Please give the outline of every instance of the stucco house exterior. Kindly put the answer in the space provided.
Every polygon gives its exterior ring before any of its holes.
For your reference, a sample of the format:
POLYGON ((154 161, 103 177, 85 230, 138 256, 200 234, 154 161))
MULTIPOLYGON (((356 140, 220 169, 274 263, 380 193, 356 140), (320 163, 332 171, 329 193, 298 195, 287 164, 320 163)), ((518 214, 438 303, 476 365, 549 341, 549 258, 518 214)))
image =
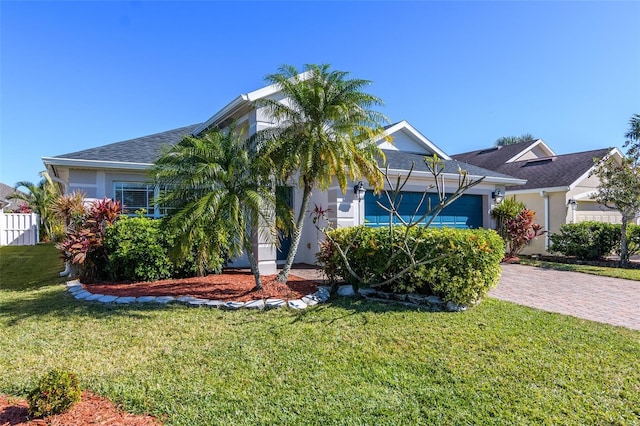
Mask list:
MULTIPOLYGON (((109 198, 121 200, 130 213, 144 207, 153 218, 163 216, 162 206, 153 206, 153 199, 159 190, 152 184, 147 172, 160 155, 163 146, 176 144, 186 135, 199 135, 214 127, 224 129, 234 120, 247 137, 274 125, 263 108, 257 107, 254 102, 265 97, 286 103, 277 86, 271 85, 239 96, 203 122, 151 135, 109 144, 71 153, 41 158, 52 177, 62 184, 66 193, 81 189, 90 198, 109 198)), ((525 180, 454 160, 407 122, 402 121, 386 127, 384 135, 392 138, 392 144, 383 137, 378 143, 386 156, 386 165, 391 176, 406 175, 413 162, 415 166, 410 182, 405 188, 405 206, 410 206, 411 192, 420 193, 434 181, 423 161, 424 156, 436 154, 442 159, 445 169, 441 176, 446 188, 456 189, 458 181, 458 168, 467 170, 471 179, 485 179, 445 210, 434 226, 477 227, 493 227, 490 215, 496 189, 511 185, 524 185, 525 180)), ((382 226, 389 220, 379 207, 369 184, 365 180, 361 186, 366 192, 354 190, 360 182, 353 182, 344 194, 336 183, 326 191, 313 192, 310 206, 318 205, 329 209, 329 219, 340 227, 364 224, 371 226, 382 226)), ((260 240, 253 243, 261 274, 275 274, 278 261, 286 259, 286 252, 277 250, 271 240, 260 240)), ((319 237, 317 230, 309 224, 305 226, 295 261, 305 263, 315 263, 319 237)), ((290 184, 290 200, 294 211, 298 211, 303 196, 294 179, 290 184)), ((244 259, 237 259, 233 265, 243 266, 244 259)))
MULTIPOLYGON (((586 221, 597 221, 613 223, 619 223, 621 219, 620 214, 597 203, 593 197, 599 185, 599 178, 590 175, 596 166, 595 161, 610 156, 621 159, 623 154, 616 148, 609 148, 558 155, 541 139, 453 155, 455 159, 526 180, 525 184, 505 186, 506 196, 513 196, 535 212, 538 223, 551 233, 558 232, 561 225, 586 221)), ((546 254, 549 246, 548 234, 535 240, 522 252, 526 254, 546 254)))

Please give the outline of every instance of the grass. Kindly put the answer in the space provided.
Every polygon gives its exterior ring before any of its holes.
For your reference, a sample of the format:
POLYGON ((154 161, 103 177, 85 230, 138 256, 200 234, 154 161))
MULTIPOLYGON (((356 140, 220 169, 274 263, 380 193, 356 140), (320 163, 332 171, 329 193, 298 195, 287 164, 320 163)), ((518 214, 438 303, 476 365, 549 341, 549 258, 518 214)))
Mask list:
POLYGON ((640 424, 640 332, 540 311, 491 299, 464 313, 430 313, 404 307, 340 299, 308 311, 220 311, 203 308, 141 305, 113 306, 76 301, 55 283, 57 269, 45 265, 56 256, 50 245, 33 248, 0 248, 1 283, 0 313, 0 393, 23 396, 39 376, 54 367, 69 369, 78 374, 83 384, 134 412, 147 412, 164 419, 167 425, 260 424, 420 425, 425 424, 640 424), (9 265, 20 265, 20 274, 9 265))
POLYGON ((569 264, 554 262, 542 261, 525 258, 521 258, 520 261, 521 264, 545 268, 559 270, 586 273, 594 275, 640 281, 640 269, 628 269, 576 264, 569 264))

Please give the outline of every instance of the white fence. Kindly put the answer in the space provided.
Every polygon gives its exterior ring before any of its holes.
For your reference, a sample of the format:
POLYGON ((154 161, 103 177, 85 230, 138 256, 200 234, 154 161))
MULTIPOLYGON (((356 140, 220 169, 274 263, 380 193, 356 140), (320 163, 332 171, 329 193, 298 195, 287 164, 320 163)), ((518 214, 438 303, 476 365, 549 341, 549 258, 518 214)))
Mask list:
POLYGON ((0 211, 0 246, 11 245, 36 245, 39 241, 39 216, 34 213, 5 213, 0 211))

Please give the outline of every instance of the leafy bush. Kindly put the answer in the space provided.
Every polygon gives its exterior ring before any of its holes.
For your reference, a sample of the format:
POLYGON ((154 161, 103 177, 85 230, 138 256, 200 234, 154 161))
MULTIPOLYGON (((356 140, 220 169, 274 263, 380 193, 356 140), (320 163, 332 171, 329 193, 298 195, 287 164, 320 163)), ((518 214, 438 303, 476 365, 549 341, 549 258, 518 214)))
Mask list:
POLYGON ((629 256, 635 255, 640 253, 640 225, 632 224, 627 224, 627 234, 628 252, 629 256))
POLYGON ((620 243, 620 226, 618 225, 600 222, 589 221, 579 223, 562 225, 558 233, 550 235, 551 244, 549 251, 553 253, 559 253, 566 256, 575 256, 579 259, 586 260, 594 260, 603 258, 612 253, 620 243))
MULTIPOLYGON (((111 280, 142 281, 150 281, 173 277, 192 276, 204 273, 220 272, 224 261, 221 251, 200 253, 201 242, 205 239, 218 239, 201 233, 196 235, 190 240, 191 248, 184 253, 180 252, 172 252, 177 237, 175 233, 166 227, 166 222, 141 216, 132 218, 124 217, 111 226, 107 228, 105 239, 105 247, 107 254, 106 269, 111 280)), ((206 246, 214 247, 213 243, 206 246)))
MULTIPOLYGON (((415 292, 440 295, 444 300, 467 305, 480 301, 497 282, 500 274, 500 264, 504 251, 504 242, 495 231, 486 229, 462 230, 448 228, 438 229, 415 227, 410 230, 408 240, 416 254, 415 258, 429 258, 429 263, 412 267, 407 255, 397 256, 392 266, 383 270, 392 252, 398 250, 398 244, 404 244, 403 227, 395 227, 392 234, 388 228, 372 228, 361 226, 350 228, 340 228, 329 231, 329 236, 344 250, 350 266, 359 277, 366 277, 367 282, 373 286, 405 270, 400 279, 390 285, 390 290, 396 292, 415 292)), ((355 285, 359 284, 350 274, 345 263, 335 247, 330 244, 323 244, 319 256, 323 261, 323 268, 328 276, 342 277, 347 282, 355 285)))
POLYGON ((107 253, 107 269, 112 280, 150 281, 171 277, 173 270, 173 265, 167 254, 170 243, 160 227, 161 222, 143 217, 136 217, 132 218, 124 217, 106 230, 105 246, 107 253))
POLYGON ((50 371, 41 378, 37 386, 28 394, 29 414, 34 417, 43 417, 62 413, 70 409, 73 405, 81 400, 81 391, 78 378, 74 373, 54 369, 50 371))

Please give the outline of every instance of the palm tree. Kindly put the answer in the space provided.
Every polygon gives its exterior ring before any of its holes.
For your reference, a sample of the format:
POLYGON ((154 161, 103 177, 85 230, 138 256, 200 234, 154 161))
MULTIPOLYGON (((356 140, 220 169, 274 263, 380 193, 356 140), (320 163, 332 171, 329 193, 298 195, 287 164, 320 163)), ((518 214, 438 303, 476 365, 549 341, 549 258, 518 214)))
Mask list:
POLYGON ((279 281, 285 282, 298 249, 312 190, 317 187, 325 191, 335 179, 344 193, 349 179, 354 180, 364 176, 374 188, 380 188, 383 182, 376 158, 384 156, 375 143, 384 132, 383 123, 387 121, 385 116, 371 108, 383 104, 380 99, 362 91, 371 81, 347 78, 349 73, 329 69, 329 65, 313 65, 306 65, 302 74, 294 66, 283 65, 278 72, 265 77, 268 83, 277 85, 286 99, 285 103, 270 99, 263 99, 257 102, 257 106, 263 106, 276 126, 261 132, 261 136, 272 139, 275 143, 269 149, 282 179, 286 180, 295 173, 299 172, 299 185, 303 190, 302 203, 297 216, 290 249, 285 263, 278 277, 279 281))
POLYGON ((39 175, 43 178, 37 185, 27 181, 19 181, 14 187, 17 192, 12 194, 7 198, 21 200, 25 202, 31 210, 39 215, 41 224, 40 236, 41 240, 46 240, 53 239, 58 219, 54 213, 52 207, 56 198, 61 195, 60 188, 56 183, 54 183, 49 175, 46 171, 42 171, 39 175), (18 191, 21 188, 27 189, 28 193, 18 191))
POLYGON ((628 147, 627 156, 633 159, 636 164, 640 162, 640 114, 634 114, 631 118, 629 122, 629 129, 625 136, 627 139, 624 145, 626 147, 628 147))
POLYGON ((496 140, 495 145, 498 146, 504 146, 518 143, 522 142, 526 142, 537 139, 534 136, 528 133, 526 133, 520 136, 511 136, 501 137, 496 140))
POLYGON ((167 151, 155 164, 152 171, 156 183, 167 189, 158 201, 164 207, 177 207, 176 212, 169 217, 169 224, 180 233, 178 244, 184 253, 192 249, 194 240, 206 246, 197 248, 200 255, 218 256, 223 246, 228 250, 228 255, 234 257, 246 253, 255 279, 256 289, 262 288, 257 260, 253 252, 253 242, 261 231, 273 233, 275 196, 269 175, 271 169, 267 158, 261 154, 259 147, 253 139, 247 139, 232 125, 224 132, 215 129, 200 137, 187 136, 178 144, 167 151), (208 238, 201 238, 203 232, 208 238))

